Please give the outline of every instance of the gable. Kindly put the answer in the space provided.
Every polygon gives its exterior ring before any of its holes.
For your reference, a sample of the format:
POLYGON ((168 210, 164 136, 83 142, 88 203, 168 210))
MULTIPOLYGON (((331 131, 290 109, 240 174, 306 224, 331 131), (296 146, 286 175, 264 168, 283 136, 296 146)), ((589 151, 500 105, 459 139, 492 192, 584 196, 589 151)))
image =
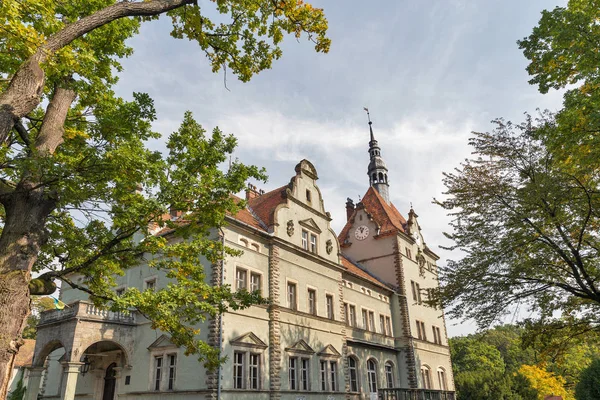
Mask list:
POLYGON ((313 218, 309 218, 304 220, 299 221, 299 224, 302 226, 320 234, 321 233, 323 233, 316 223, 313 218))
POLYGON ((301 339, 292 346, 285 349, 288 352, 292 352, 304 354, 314 354, 315 352, 305 341, 301 339))
POLYGON ((179 346, 177 346, 171 342, 170 338, 165 334, 163 334, 152 343, 148 348, 148 350, 160 349, 169 348, 176 348, 179 346))
POLYGON ((230 341, 231 346, 246 347, 251 348, 260 349, 264 350, 269 346, 259 338, 252 332, 249 332, 230 341))
POLYGON ((319 356, 324 357, 337 358, 341 357, 341 355, 331 344, 327 344, 318 354, 319 356))

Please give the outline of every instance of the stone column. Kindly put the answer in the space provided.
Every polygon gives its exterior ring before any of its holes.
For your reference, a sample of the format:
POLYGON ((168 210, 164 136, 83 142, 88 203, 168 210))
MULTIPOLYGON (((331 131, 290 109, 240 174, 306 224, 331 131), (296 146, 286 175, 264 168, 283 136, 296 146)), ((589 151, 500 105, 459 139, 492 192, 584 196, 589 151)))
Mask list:
POLYGON ((76 387, 78 376, 80 372, 80 367, 84 364, 80 362, 63 362, 64 372, 65 376, 63 381, 62 396, 61 395, 62 400, 74 400, 75 395, 76 391, 76 387))
POLYGON ((44 367, 29 367, 28 370, 28 377, 25 396, 24 395, 24 400, 36 400, 39 392, 42 375, 45 369, 44 367))

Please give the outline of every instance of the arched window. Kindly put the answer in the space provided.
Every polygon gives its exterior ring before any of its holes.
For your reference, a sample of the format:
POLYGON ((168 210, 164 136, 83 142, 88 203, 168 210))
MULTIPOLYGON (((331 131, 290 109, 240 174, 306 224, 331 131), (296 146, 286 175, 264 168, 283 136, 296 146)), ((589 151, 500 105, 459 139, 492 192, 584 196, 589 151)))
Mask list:
POLYGON ((253 249, 253 250, 258 251, 260 251, 260 248, 258 244, 256 243, 252 243, 251 245, 253 249))
POLYGON ((369 359, 367 362, 367 372, 368 376, 369 392, 372 393, 376 393, 377 391, 377 374, 376 363, 373 359, 369 359))
POLYGON ((430 368, 427 366, 422 366, 421 369, 421 375, 423 387, 425 389, 430 389, 432 388, 431 381, 431 377, 430 368))
POLYGON ((439 385, 439 389, 443 391, 446 391, 447 389, 447 385, 446 374, 445 370, 441 367, 439 367, 437 371, 439 385))
POLYGON ((377 174, 375 173, 373 173, 372 178, 373 183, 377 183, 377 174))
POLYGON ((386 384, 388 388, 392 388, 395 386, 394 385, 393 364, 389 361, 385 363, 385 370, 386 384))
POLYGON ((240 244, 244 246, 244 247, 248 247, 249 243, 248 240, 244 239, 245 238, 240 238, 239 240, 240 244))
POLYGON ((379 172, 379 182, 384 182, 383 173, 379 172))
POLYGON ((385 180, 385 184, 386 183, 388 182, 388 178, 386 173, 384 176, 385 180))
POLYGON ((356 358, 353 357, 349 357, 349 375, 350 391, 353 392, 358 392, 358 385, 357 362, 356 358))

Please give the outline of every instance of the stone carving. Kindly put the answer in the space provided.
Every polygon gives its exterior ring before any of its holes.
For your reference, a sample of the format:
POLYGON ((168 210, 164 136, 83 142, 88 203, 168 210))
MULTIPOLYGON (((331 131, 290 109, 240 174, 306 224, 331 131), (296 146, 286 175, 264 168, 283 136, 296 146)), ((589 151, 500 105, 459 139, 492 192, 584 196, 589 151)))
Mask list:
POLYGON ((425 274, 425 266, 426 262, 425 258, 422 253, 420 249, 416 257, 416 260, 419 266, 419 271, 421 276, 424 276, 425 274))
POLYGON ((330 239, 326 241, 326 250, 327 254, 331 254, 331 253, 333 249, 333 244, 331 239, 330 239))
POLYGON ((294 233, 294 224, 292 220, 289 220, 287 223, 287 235, 291 237, 294 233))

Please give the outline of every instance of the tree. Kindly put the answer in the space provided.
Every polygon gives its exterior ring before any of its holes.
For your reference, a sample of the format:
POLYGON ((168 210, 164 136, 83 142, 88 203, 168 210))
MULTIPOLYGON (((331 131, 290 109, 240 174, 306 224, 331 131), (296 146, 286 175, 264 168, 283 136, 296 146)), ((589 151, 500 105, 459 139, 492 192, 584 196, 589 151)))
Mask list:
POLYGON ((575 390, 575 398, 578 400, 594 400, 600 398, 600 359, 595 359, 588 368, 583 371, 575 390))
POLYGON ((546 396, 550 395, 561 396, 565 400, 573 400, 572 396, 565 388, 565 380, 560 376, 547 371, 546 369, 535 365, 522 365, 518 372, 527 379, 533 389, 538 393, 537 398, 539 400, 544 400, 546 396))
POLYGON ((124 41, 138 32, 141 23, 165 13, 173 20, 172 37, 192 39, 209 58, 214 72, 226 67, 245 82, 281 56, 280 44, 286 33, 299 37, 305 31, 317 51, 328 51, 327 22, 322 11, 298 0, 281 1, 257 0, 240 1, 218 0, 209 3, 217 12, 202 10, 196 0, 57 2, 50 0, 4 0, 0 9, 0 197, 2 224, 0 239, 0 371, 0 399, 6 396, 8 379, 30 308, 29 295, 52 293, 57 280, 90 293, 94 300, 118 310, 133 306, 152 319, 155 327, 170 332, 175 342, 214 366, 217 361, 215 350, 196 340, 192 324, 229 306, 240 307, 260 300, 252 294, 232 294, 228 287, 212 288, 203 284, 201 261, 216 262, 225 254, 235 254, 215 241, 226 214, 236 212, 242 205, 229 195, 240 190, 247 178, 265 179, 262 170, 235 161, 226 172, 218 167, 235 148, 235 139, 215 129, 210 136, 186 113, 181 128, 168 139, 168 156, 147 150, 145 141, 159 137, 149 128, 156 117, 152 101, 147 95, 137 93, 128 101, 116 97, 112 90, 121 67, 118 60, 133 53, 124 41), (152 266, 166 269, 173 282, 166 290, 145 294, 130 290, 120 299, 110 291, 114 274, 122 274, 125 269, 139 262, 139 255, 160 253, 165 257, 152 266), (152 222, 187 240, 173 245, 163 236, 153 236, 147 225, 152 222), (160 217, 172 207, 186 211, 186 224, 177 224, 160 217), (68 278, 76 272, 86 279, 78 285, 68 278), (38 279, 31 280, 32 272, 46 270, 38 279), (216 21, 210 14, 222 15, 216 21))
POLYGON ((447 200, 437 202, 447 210, 453 218, 451 225, 454 231, 445 235, 455 243, 449 249, 459 249, 465 253, 464 259, 449 262, 441 271, 444 284, 441 294, 451 305, 450 314, 456 317, 472 317, 482 326, 489 325, 514 307, 523 306, 537 314, 542 321, 552 320, 558 311, 572 323, 587 328, 597 326, 600 304, 600 238, 597 233, 600 222, 600 192, 598 188, 600 165, 588 165, 586 170, 571 168, 548 148, 546 140, 555 125, 552 115, 545 113, 536 121, 528 116, 526 122, 517 125, 501 120, 495 120, 496 129, 489 133, 475 133, 469 144, 474 148, 475 158, 467 160, 453 172, 444 174, 447 200))

